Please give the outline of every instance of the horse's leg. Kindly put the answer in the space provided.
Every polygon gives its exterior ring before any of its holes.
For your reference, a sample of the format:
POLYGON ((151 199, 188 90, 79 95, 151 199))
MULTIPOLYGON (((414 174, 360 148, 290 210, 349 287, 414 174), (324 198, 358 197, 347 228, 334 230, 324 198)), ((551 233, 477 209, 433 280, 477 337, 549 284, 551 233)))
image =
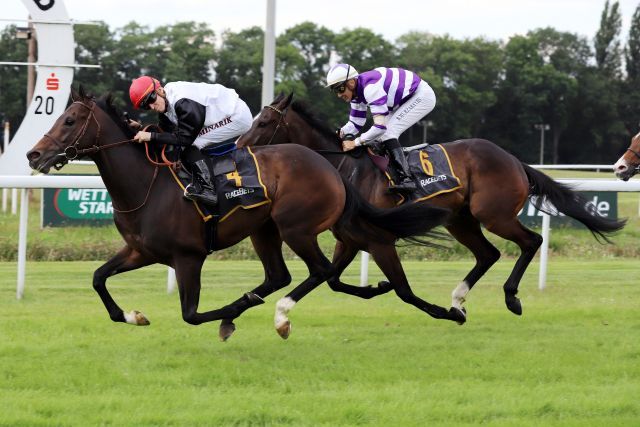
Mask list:
POLYGON ((333 261, 334 273, 327 281, 330 287, 333 291, 340 292, 359 297, 365 299, 369 299, 376 296, 384 294, 394 289, 388 281, 382 281, 378 283, 377 288, 370 285, 366 286, 356 286, 347 284, 340 281, 340 276, 358 253, 358 249, 355 245, 342 242, 338 240, 335 247, 333 261))
POLYGON ((488 230, 499 236, 516 243, 521 248, 521 255, 517 260, 515 265, 503 288, 505 293, 505 302, 509 310, 518 315, 522 315, 522 309, 520 301, 516 296, 520 281, 525 271, 538 249, 542 243, 542 236, 526 228, 515 217, 507 221, 503 222, 499 221, 493 221, 490 225, 485 224, 488 230))
POLYGON ((322 252, 319 247, 317 240, 317 236, 308 234, 298 233, 293 230, 291 230, 282 236, 284 240, 293 251, 304 261, 308 268, 309 272, 309 277, 302 282, 292 291, 277 302, 274 321, 277 332, 284 339, 288 338, 291 328, 291 324, 287 316, 288 313, 298 301, 326 280, 332 275, 333 268, 332 265, 322 252))
POLYGON ((199 313, 198 310, 201 287, 201 271, 205 256, 196 254, 189 256, 183 256, 175 258, 173 262, 176 274, 180 296, 183 320, 189 324, 196 325, 207 322, 224 319, 232 319, 236 317, 245 310, 252 306, 262 304, 262 300, 249 293, 242 298, 219 309, 199 313))
POLYGON ((462 310, 453 307, 449 310, 421 299, 414 294, 409 284, 399 259, 395 246, 389 244, 385 245, 379 244, 369 244, 370 253, 381 270, 390 281, 393 288, 400 299, 405 302, 412 305, 437 319, 444 319, 456 321, 457 323, 462 324, 466 321, 466 316, 462 310))
POLYGON ((454 238, 470 250, 475 255, 476 263, 460 284, 459 283, 452 293, 452 306, 466 312, 462 305, 465 301, 467 294, 477 282, 500 257, 500 252, 486 238, 482 232, 479 221, 472 216, 467 212, 455 216, 447 227, 447 229, 454 238))
POLYGON ((128 313, 124 313, 111 296, 106 287, 106 280, 110 277, 116 274, 137 269, 154 263, 155 262, 146 258, 140 253, 128 246, 125 246, 112 258, 100 267, 94 273, 93 282, 93 286, 100 297, 112 320, 116 322, 122 322, 137 325, 149 325, 150 323, 143 314, 135 310, 128 313))
MULTIPOLYGON (((265 226, 251 236, 253 246, 263 265, 265 276, 263 283, 251 291, 255 295, 262 299, 276 291, 288 285, 291 281, 291 276, 284 261, 282 254, 282 240, 274 223, 270 220, 265 226)), ((226 341, 232 334, 235 330, 233 319, 223 319, 220 325, 219 334, 221 340, 226 341)), ((232 303, 233 304, 238 304, 242 302, 242 298, 232 303)))

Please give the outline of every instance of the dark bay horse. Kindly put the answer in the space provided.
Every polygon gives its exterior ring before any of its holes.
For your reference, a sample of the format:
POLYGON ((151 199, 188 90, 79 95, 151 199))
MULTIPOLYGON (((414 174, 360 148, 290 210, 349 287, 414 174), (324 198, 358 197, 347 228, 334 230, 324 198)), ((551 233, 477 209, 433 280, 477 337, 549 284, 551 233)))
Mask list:
MULTIPOLYGON (((346 184, 330 163, 313 151, 301 146, 258 147, 252 151, 260 170, 260 177, 271 202, 251 209, 241 209, 216 226, 215 249, 222 249, 233 245, 250 236, 264 267, 265 278, 263 283, 237 300, 217 310, 198 312, 201 283, 201 269, 207 253, 204 237, 205 225, 193 202, 183 199, 181 191, 168 168, 152 164, 147 158, 144 145, 131 143, 133 133, 107 96, 95 101, 81 91, 72 95, 72 102, 50 130, 27 154, 30 167, 47 174, 51 167, 59 168, 77 156, 88 156, 94 161, 112 198, 115 224, 126 244, 116 255, 94 272, 93 285, 113 321, 139 325, 150 324, 145 316, 136 310, 126 313, 117 305, 106 288, 106 280, 114 275, 156 263, 172 266, 176 270, 183 320, 194 325, 221 319, 220 334, 222 339, 228 338, 236 327, 231 321, 248 308, 263 303, 262 298, 289 284, 292 279, 282 258, 283 241, 304 261, 309 270, 309 277, 277 303, 275 320, 278 333, 286 338, 291 330, 287 314, 294 304, 333 274, 334 268, 319 248, 316 235, 332 227, 350 244, 371 251, 396 290, 433 317, 464 322, 463 314, 430 304, 413 296, 406 282, 394 245, 397 239, 418 235, 429 235, 430 230, 445 221, 447 210, 426 206, 416 209, 379 209, 368 204, 351 186, 346 184), (408 221, 399 220, 408 215, 414 219, 408 221)), ((363 292, 375 295, 389 291, 391 286, 367 289, 344 286, 339 291, 355 294, 363 292)))
MULTIPOLYGON (((433 204, 451 209, 453 213, 446 227, 450 234, 473 253, 477 263, 452 293, 452 307, 460 309, 470 289, 500 257, 500 251, 484 237, 481 225, 491 232, 518 245, 522 252, 504 285, 505 301, 509 310, 518 315, 522 313, 521 303, 516 296, 521 278, 542 242, 542 237, 520 223, 517 216, 529 196, 539 196, 533 200, 541 210, 549 210, 542 205, 543 197, 549 200, 557 210, 583 223, 596 237, 607 241, 607 235, 622 228, 626 222, 612 220, 599 216, 587 204, 586 200, 567 186, 557 183, 547 176, 525 164, 490 141, 479 139, 465 139, 444 144, 453 168, 462 185, 458 190, 438 195, 428 200, 433 204)), ((335 166, 342 176, 352 182, 369 202, 380 207, 391 207, 400 203, 399 197, 388 191, 388 180, 366 155, 365 148, 359 148, 347 154, 342 152, 340 139, 327 125, 317 120, 304 104, 292 101, 292 94, 287 97, 280 96, 269 106, 265 107, 254 121, 252 128, 238 140, 238 147, 292 143, 304 145, 321 153, 335 166)), ((339 281, 339 274, 355 257, 358 249, 338 240, 334 255, 334 263, 339 273, 330 280, 339 281)))

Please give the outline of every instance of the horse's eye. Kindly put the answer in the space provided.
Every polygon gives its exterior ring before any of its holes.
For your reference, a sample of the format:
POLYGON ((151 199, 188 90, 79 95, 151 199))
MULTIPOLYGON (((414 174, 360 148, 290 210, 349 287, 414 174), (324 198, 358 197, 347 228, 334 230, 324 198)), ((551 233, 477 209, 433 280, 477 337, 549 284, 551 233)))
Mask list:
POLYGON ((69 117, 68 116, 65 120, 64 124, 68 126, 72 126, 75 122, 75 120, 73 118, 69 117))
POLYGON ((265 122, 258 122, 258 127, 263 128, 267 126, 267 123, 265 122))

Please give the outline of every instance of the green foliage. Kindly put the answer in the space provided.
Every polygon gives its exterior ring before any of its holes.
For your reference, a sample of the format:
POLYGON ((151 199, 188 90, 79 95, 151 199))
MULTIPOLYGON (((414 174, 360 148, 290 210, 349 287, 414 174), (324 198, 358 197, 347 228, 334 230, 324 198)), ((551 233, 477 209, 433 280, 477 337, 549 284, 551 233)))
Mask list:
MULTIPOLYGON (((26 109, 26 96, 27 74, 24 66, 0 66, 0 119, 8 120, 13 126, 12 133, 17 129, 16 123, 20 123, 26 109)), ((15 38, 16 27, 12 24, 3 29, 0 35, 0 56, 4 61, 11 62, 23 62, 27 60, 27 43, 23 40, 15 38)))
POLYGON ((615 1, 610 5, 609 0, 606 0, 604 9, 601 15, 600 27, 595 37, 595 56, 598 67, 604 74, 610 77, 618 77, 620 73, 621 63, 621 50, 619 37, 621 30, 621 16, 619 6, 619 2, 615 1))
MULTIPOLYGON (((621 15, 618 1, 604 3, 600 27, 592 45, 587 37, 550 28, 540 28, 504 41, 494 41, 481 38, 458 40, 449 37, 414 31, 407 32, 392 43, 370 29, 356 26, 336 33, 308 20, 285 30, 276 41, 276 94, 294 92, 295 98, 311 104, 319 118, 336 127, 346 123, 349 107, 324 88, 326 72, 334 61, 348 62, 362 72, 381 66, 400 66, 416 72, 435 89, 437 100, 436 108, 429 116, 429 142, 440 142, 459 138, 480 137, 494 141, 526 162, 538 162, 540 133, 533 128, 536 123, 547 123, 552 128, 546 134, 544 160, 556 163, 611 163, 637 131, 640 90, 637 67, 640 62, 640 8, 634 15, 624 53, 620 41, 621 15), (623 55, 626 59, 626 75, 621 72, 623 55)), ((152 74, 164 82, 177 80, 215 82, 234 88, 256 114, 261 108, 261 97, 264 31, 256 26, 235 32, 227 30, 217 36, 207 23, 184 22, 152 28, 131 22, 121 28, 111 30, 105 23, 95 26, 75 25, 76 55, 79 63, 102 64, 100 69, 77 69, 74 81, 97 95, 110 91, 115 95, 116 103, 144 121, 155 121, 155 114, 131 110, 128 98, 130 81, 142 74, 152 74)), ((10 120, 14 132, 25 110, 25 74, 23 66, 2 66, 0 70, 0 112, 10 120)), ((14 38, 15 27, 9 26, 0 35, 0 58, 23 62, 26 58, 26 42, 14 38)), ((402 135, 401 142, 406 145, 422 142, 423 128, 417 124, 402 135)))
POLYGON ((222 33, 222 48, 217 52, 215 69, 216 77, 216 82, 235 89, 243 100, 248 104, 252 112, 258 112, 262 107, 261 98, 262 75, 264 32, 260 27, 254 27, 235 33, 229 31, 222 33))

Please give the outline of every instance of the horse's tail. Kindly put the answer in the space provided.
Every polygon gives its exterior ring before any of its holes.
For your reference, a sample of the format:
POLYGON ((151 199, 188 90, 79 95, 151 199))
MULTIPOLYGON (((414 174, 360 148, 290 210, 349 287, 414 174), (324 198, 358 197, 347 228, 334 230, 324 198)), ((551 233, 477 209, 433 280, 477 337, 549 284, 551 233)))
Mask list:
POLYGON ((379 233, 381 229, 391 234, 397 239, 403 239, 413 243, 425 246, 440 246, 430 241, 446 239, 446 234, 439 232, 432 231, 435 227, 445 224, 449 217, 450 210, 437 207, 424 203, 409 203, 387 209, 374 207, 364 199, 353 185, 343 178, 346 191, 345 209, 341 218, 343 229, 369 241, 380 242, 387 242, 388 238, 379 233))
POLYGON ((626 225, 626 219, 620 220, 615 220, 604 217, 597 213, 592 203, 578 193, 573 190, 566 184, 558 183, 543 173, 533 168, 526 164, 522 163, 530 184, 529 194, 536 196, 545 196, 532 199, 532 203, 540 210, 548 214, 554 214, 550 208, 544 205, 543 199, 547 198, 559 212, 577 220, 586 226, 598 241, 602 239, 607 242, 611 242, 608 238, 612 233, 621 229, 626 225))

